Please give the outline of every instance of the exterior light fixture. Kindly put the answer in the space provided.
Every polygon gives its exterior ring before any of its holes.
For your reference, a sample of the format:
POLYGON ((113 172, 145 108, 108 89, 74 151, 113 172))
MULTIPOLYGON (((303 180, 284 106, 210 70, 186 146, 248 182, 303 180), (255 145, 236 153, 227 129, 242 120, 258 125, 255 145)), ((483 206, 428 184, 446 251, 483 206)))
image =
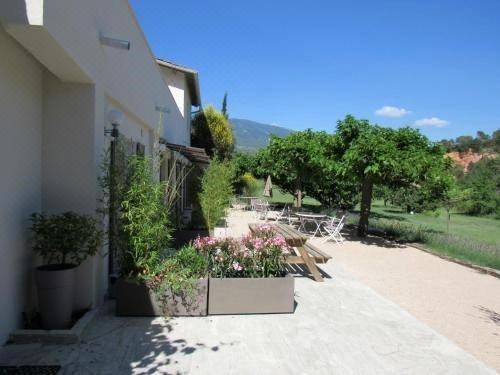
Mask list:
POLYGON ((122 124, 123 120, 123 113, 118 110, 114 109, 110 111, 109 110, 107 117, 108 122, 113 126, 112 130, 105 130, 105 135, 111 135, 112 139, 112 141, 117 138, 119 137, 118 127, 122 124))
POLYGON ((100 35, 99 37, 101 44, 112 47, 126 50, 130 50, 131 43, 129 41, 123 40, 107 37, 100 35))

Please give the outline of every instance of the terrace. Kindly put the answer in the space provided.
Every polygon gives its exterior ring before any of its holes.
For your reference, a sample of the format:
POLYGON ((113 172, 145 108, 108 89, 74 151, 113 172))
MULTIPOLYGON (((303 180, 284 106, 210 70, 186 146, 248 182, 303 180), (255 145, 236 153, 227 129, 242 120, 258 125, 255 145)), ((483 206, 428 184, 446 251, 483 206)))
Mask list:
MULTIPOLYGON (((348 238, 343 246, 329 243, 322 245, 316 240, 317 245, 333 256, 333 261, 320 266, 326 282, 318 283, 300 274, 296 275, 295 295, 296 307, 294 314, 286 314, 159 318, 126 318, 114 316, 114 307, 112 301, 106 304, 85 331, 81 343, 70 345, 8 345, 0 349, 0 362, 4 365, 26 365, 57 364, 62 366, 62 373, 117 374, 129 373, 138 374, 164 373, 169 374, 281 374, 304 373, 326 374, 385 373, 495 374, 493 370, 451 341, 404 309, 369 287, 374 280, 358 277, 357 271, 349 266, 347 253, 355 248, 360 253, 396 250, 367 244, 348 238)), ((248 223, 254 220, 251 213, 233 209, 228 219, 230 232, 236 237, 248 232, 248 223)), ((489 359, 489 365, 497 367, 498 348, 492 345, 489 359)), ((500 289, 499 280, 491 278, 496 282, 495 286, 500 289)), ((370 267, 377 269, 376 263, 372 262, 370 267)), ((410 279, 413 272, 407 269, 410 279)), ((439 261, 445 261, 425 254, 439 261)), ((475 273, 476 277, 486 277, 475 273)))

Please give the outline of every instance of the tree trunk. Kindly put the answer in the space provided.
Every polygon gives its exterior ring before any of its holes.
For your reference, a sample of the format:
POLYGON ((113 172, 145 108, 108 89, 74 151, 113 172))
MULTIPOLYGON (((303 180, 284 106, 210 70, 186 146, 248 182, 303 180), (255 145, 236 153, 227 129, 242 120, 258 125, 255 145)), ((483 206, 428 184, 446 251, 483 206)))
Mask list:
POLYGON ((358 235, 361 237, 366 237, 368 229, 369 216, 371 207, 372 194, 373 190, 373 182, 370 176, 363 176, 362 192, 361 203, 359 224, 358 225, 358 235))
POLYGON ((295 191, 295 195, 294 193, 295 199, 295 207, 300 208, 301 208, 302 204, 302 186, 301 181, 297 181, 295 185, 296 186, 295 191))

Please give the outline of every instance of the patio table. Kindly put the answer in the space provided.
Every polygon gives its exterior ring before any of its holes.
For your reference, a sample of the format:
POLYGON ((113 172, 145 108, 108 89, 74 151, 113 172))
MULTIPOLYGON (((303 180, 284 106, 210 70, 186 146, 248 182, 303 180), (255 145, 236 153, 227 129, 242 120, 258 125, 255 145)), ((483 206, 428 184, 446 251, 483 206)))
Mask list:
MULTIPOLYGON (((306 243, 307 238, 301 233, 292 227, 286 224, 266 224, 272 227, 273 232, 284 237, 287 244, 296 249, 297 254, 287 256, 287 262, 289 263, 304 264, 308 269, 312 275, 315 281, 320 282, 324 281, 316 265, 314 257, 308 254, 306 243)), ((252 233, 258 230, 259 224, 250 222, 249 227, 252 233)), ((314 249, 318 253, 318 249, 314 249)))
POLYGON ((247 202, 247 210, 249 210, 251 206, 251 203, 252 199, 257 199, 257 197, 253 196, 240 196, 239 199, 244 200, 248 201, 247 202))
POLYGON ((306 227, 307 223, 311 223, 314 224, 315 228, 314 232, 313 232, 312 236, 315 237, 318 232, 321 234, 321 222, 326 216, 322 214, 306 213, 296 213, 296 216, 299 218, 300 222, 299 231, 301 230, 306 233, 306 227))

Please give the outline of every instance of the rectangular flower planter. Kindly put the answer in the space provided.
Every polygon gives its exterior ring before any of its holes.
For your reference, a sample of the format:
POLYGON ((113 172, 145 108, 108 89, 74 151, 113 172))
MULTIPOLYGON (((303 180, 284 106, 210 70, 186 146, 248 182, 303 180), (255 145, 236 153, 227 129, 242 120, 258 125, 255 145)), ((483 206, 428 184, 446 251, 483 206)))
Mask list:
POLYGON ((193 296, 185 296, 178 294, 172 295, 169 291, 161 298, 143 284, 138 284, 131 281, 120 279, 117 282, 115 287, 116 299, 116 316, 202 316, 207 315, 207 306, 208 278, 198 280, 198 285, 193 296))
POLYGON ((209 283, 209 289, 208 312, 210 315, 219 314, 252 314, 275 313, 294 313, 294 278, 290 276, 278 278, 210 278, 209 283))

